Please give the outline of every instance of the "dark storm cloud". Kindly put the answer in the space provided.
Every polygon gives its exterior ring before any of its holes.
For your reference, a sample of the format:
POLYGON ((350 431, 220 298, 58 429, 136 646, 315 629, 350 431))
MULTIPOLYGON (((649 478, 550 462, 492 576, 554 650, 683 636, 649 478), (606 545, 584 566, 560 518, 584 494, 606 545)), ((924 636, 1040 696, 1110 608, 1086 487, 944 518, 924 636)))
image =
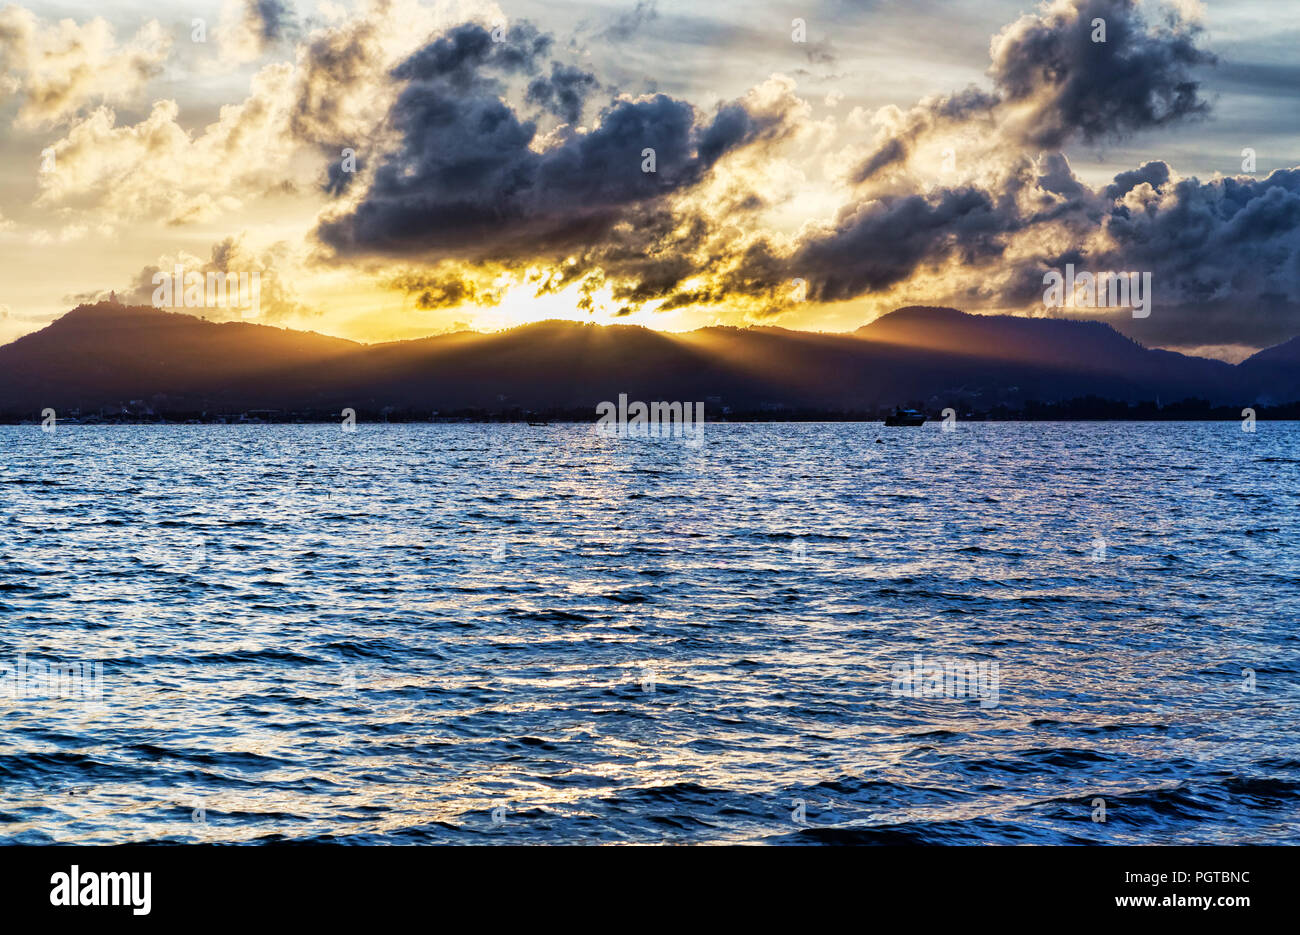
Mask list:
POLYGON ((833 226, 807 235, 792 254, 781 252, 765 239, 753 241, 725 260, 729 267, 708 285, 685 291, 675 289, 694 269, 664 270, 661 281, 645 280, 639 293, 619 297, 639 301, 668 294, 661 311, 695 304, 723 302, 741 296, 768 299, 771 312, 779 311, 793 293, 792 281, 802 279, 807 285, 807 298, 819 301, 837 301, 888 288, 907 280, 918 268, 953 257, 976 264, 999 256, 1004 248, 1003 236, 1030 223, 980 189, 964 188, 860 203, 844 210, 833 226))
POLYGON ((1072 5, 1054 7, 1040 16, 1026 16, 1006 28, 994 41, 990 75, 1005 102, 1031 104, 1034 118, 1025 138, 1034 145, 1057 148, 1078 134, 1086 141, 1121 137, 1142 130, 1205 114, 1208 108, 1191 73, 1195 67, 1213 63, 1216 58, 1196 45, 1201 30, 1196 24, 1172 17, 1167 25, 1153 27, 1146 22, 1135 0, 1078 0, 1072 5), (1104 22, 1105 41, 1093 41, 1095 20, 1104 22))
POLYGON ((297 38, 300 32, 293 7, 287 0, 239 0, 228 10, 224 5, 222 10, 223 28, 228 31, 223 37, 223 52, 233 53, 242 61, 260 55, 283 41, 297 38), (238 24, 226 21, 228 12, 239 19, 238 24))
POLYGON ((1233 342, 1254 345, 1277 343, 1300 333, 1300 317, 1295 299, 1300 295, 1300 169, 1276 171, 1264 179, 1225 178, 1203 183, 1194 178, 1162 183, 1160 200, 1138 208, 1116 203, 1104 226, 1115 246, 1090 260, 1097 269, 1152 270, 1156 301, 1151 317, 1138 325, 1144 335, 1161 343, 1202 344, 1233 342))
POLYGON ((993 38, 990 74, 996 90, 992 93, 975 88, 923 102, 909 112, 902 128, 883 143, 859 168, 852 179, 860 183, 907 159, 919 136, 976 119, 990 119, 1009 106, 1029 109, 1021 118, 1020 143, 1055 150, 1076 137, 1088 142, 1124 138, 1132 133, 1204 115, 1210 106, 1201 97, 1192 69, 1216 62, 1215 57, 1197 46, 1201 27, 1175 17, 1163 26, 1154 27, 1145 20, 1134 0, 1079 0, 1041 13, 1022 17, 993 38), (1093 42, 1095 20, 1105 22, 1105 42, 1093 42))
POLYGON ((599 86, 595 76, 578 68, 552 61, 551 75, 547 77, 538 76, 529 83, 526 100, 555 114, 572 125, 580 121, 588 94, 599 86))
POLYGON ((359 155, 353 154, 354 165, 345 164, 345 159, 341 157, 335 158, 331 151, 327 165, 326 178, 323 187, 326 193, 337 196, 345 192, 365 167, 365 160, 359 155))
POLYGON ((424 84, 406 90, 398 104, 397 125, 404 135, 403 149, 379 166, 369 191, 351 214, 323 224, 320 235, 340 252, 425 253, 495 261, 508 256, 535 257, 549 246, 560 249, 599 235, 619 218, 619 207, 655 198, 697 178, 700 164, 691 157, 693 116, 689 106, 662 96, 635 103, 619 102, 602 114, 602 127, 592 134, 569 136, 563 144, 540 154, 529 147, 536 134, 535 122, 524 120, 499 98, 455 96, 424 84), (659 171, 642 173, 642 149, 653 143, 659 171))
POLYGON ((756 250, 752 263, 763 275, 737 276, 727 285, 735 290, 773 291, 794 275, 807 280, 809 297, 831 302, 883 290, 905 281, 918 270, 956 258, 966 268, 990 270, 990 283, 977 291, 980 302, 1001 307, 1043 308, 1043 274, 1072 262, 1079 271, 1152 272, 1154 298, 1150 318, 1133 320, 1130 312, 1074 310, 1075 314, 1106 319, 1128 334, 1150 345, 1190 347, 1224 344, 1268 346, 1300 333, 1300 169, 1276 171, 1266 178, 1177 179, 1167 164, 1157 161, 1117 174, 1111 184, 1094 190, 1075 179, 1063 157, 1056 153, 1040 162, 1038 172, 1015 171, 1005 176, 995 190, 960 188, 898 198, 884 198, 845 210, 833 228, 808 237, 787 260, 756 250), (1014 243, 1017 260, 1009 264, 1005 256, 1014 243))
POLYGON ((390 282, 391 287, 415 296, 416 306, 425 310, 458 306, 471 302, 482 305, 494 305, 499 299, 498 295, 480 290, 476 283, 456 273, 444 275, 422 272, 407 272, 393 278, 390 282))
POLYGON ((1170 180, 1170 169, 1166 163, 1159 161, 1152 161, 1137 169, 1119 173, 1114 178, 1114 182, 1103 190, 1104 196, 1111 200, 1120 198, 1141 184, 1148 184, 1157 189, 1162 188, 1170 180))
MULTIPOLYGON (((502 77, 537 74, 553 41, 526 22, 515 24, 497 42, 485 27, 466 23, 435 38, 390 71, 384 67, 380 39, 372 23, 360 20, 317 33, 301 52, 299 74, 289 118, 289 133, 300 142, 321 148, 328 161, 322 189, 335 196, 348 190, 362 168, 362 157, 357 155, 357 173, 344 172, 339 154, 345 148, 357 149, 371 140, 372 128, 355 118, 372 104, 375 84, 392 80, 408 86, 438 85, 450 96, 494 97, 505 92, 502 77)), ((580 110, 584 73, 562 69, 550 79, 540 78, 539 94, 545 94, 550 109, 580 110)))
MULTIPOLYGON (((550 41, 525 25, 515 26, 505 42, 493 43, 483 27, 467 24, 440 36, 393 71, 406 84, 389 117, 401 145, 378 165, 365 197, 349 212, 321 223, 318 233, 323 242, 341 254, 415 255, 508 263, 553 257, 601 241, 616 225, 634 222, 644 232, 651 218, 660 230, 672 220, 644 209, 668 196, 692 187, 727 152, 780 133, 780 115, 754 115, 737 102, 723 107, 705 122, 690 104, 661 94, 636 100, 616 100, 601 109, 590 133, 561 130, 556 142, 539 153, 533 146, 538 130, 535 120, 520 114, 499 95, 501 75, 534 70, 550 41), (653 149, 654 171, 643 171, 648 149, 653 149)), ((537 77, 529 84, 527 99, 577 118, 585 92, 596 84, 593 76, 553 62, 549 77, 537 77)))
POLYGON ((1010 272, 999 289, 983 297, 1005 307, 1042 307, 1043 274, 1073 264, 1077 270, 1092 272, 1151 272, 1154 297, 1149 318, 1134 319, 1127 309, 1115 311, 1076 309, 1070 314, 1107 320, 1123 332, 1148 345, 1183 347, 1235 344, 1259 347, 1279 343, 1300 332, 1300 170, 1277 171, 1266 178, 1176 179, 1167 164, 1154 162, 1117 175, 1113 183, 1066 202, 1066 208, 1055 212, 1006 216, 1004 229, 1022 231, 1021 252, 1026 253, 1013 267, 997 266, 996 272, 1010 272), (1061 230, 1075 231, 1064 249, 1024 250, 1025 244, 1061 242, 1048 235, 1061 230))
POLYGON ((295 26, 293 7, 285 0, 251 0, 248 9, 250 17, 254 22, 263 41, 269 44, 280 40, 291 34, 295 26))
POLYGON ((1041 191, 1065 199, 1064 206, 1067 210, 1077 207, 1080 203, 1092 197, 1092 191, 1075 176, 1071 170, 1067 159, 1061 153, 1051 153, 1044 157, 1036 183, 1041 191))
POLYGON ((398 80, 424 82, 440 80, 457 89, 465 90, 483 81, 482 68, 490 66, 504 73, 533 72, 554 44, 552 38, 540 32, 529 22, 520 22, 512 25, 498 42, 484 26, 468 23, 452 28, 416 52, 394 69, 393 74, 398 80))
POLYGON ((852 180, 856 183, 867 181, 884 168, 901 163, 907 159, 910 151, 909 144, 899 137, 892 137, 859 167, 852 180))
POLYGON ((1000 212, 988 192, 968 188, 943 191, 932 197, 917 195, 862 204, 843 214, 833 231, 809 239, 792 259, 791 268, 800 270, 809 283, 809 297, 823 301, 836 301, 887 288, 907 279, 921 264, 937 262, 956 253, 972 263, 998 255, 1002 249, 997 237, 1019 224, 1013 216, 1000 212))

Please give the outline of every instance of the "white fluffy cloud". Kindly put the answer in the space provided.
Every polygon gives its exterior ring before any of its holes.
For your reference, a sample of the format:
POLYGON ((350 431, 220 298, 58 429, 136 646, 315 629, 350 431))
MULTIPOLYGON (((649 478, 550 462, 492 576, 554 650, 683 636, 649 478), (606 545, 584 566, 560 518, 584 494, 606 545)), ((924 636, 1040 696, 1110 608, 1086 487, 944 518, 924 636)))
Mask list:
MULTIPOLYGON (((216 121, 198 131, 185 129, 181 106, 174 100, 155 101, 147 117, 137 123, 119 126, 114 109, 101 105, 73 122, 62 139, 51 144, 55 165, 39 176, 38 207, 101 223, 118 224, 150 220, 172 226, 206 222, 230 213, 269 193, 301 191, 321 184, 325 162, 346 148, 372 144, 383 135, 382 124, 398 88, 388 73, 439 28, 458 21, 465 11, 458 6, 430 9, 411 0, 398 0, 364 7, 357 15, 309 34, 296 50, 294 61, 268 63, 253 75, 246 100, 222 107, 216 121)), ((247 13, 241 3, 231 15, 247 13)))
POLYGON ((133 100, 151 78, 160 73, 171 48, 171 39, 156 20, 148 20, 127 43, 118 43, 111 25, 99 16, 81 25, 67 18, 56 23, 44 22, 26 8, 11 5, 0 11, 0 89, 21 99, 14 125, 27 130, 65 123, 87 106, 97 103, 119 103, 133 100))

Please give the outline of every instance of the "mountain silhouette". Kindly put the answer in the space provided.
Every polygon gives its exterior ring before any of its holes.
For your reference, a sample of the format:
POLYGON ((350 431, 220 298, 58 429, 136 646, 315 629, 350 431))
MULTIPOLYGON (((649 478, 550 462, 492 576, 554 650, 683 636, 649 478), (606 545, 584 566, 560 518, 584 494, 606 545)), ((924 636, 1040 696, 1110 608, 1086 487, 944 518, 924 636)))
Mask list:
POLYGON ((674 335, 637 326, 545 321, 494 333, 460 332, 415 340, 366 345, 318 334, 244 322, 210 322, 189 315, 105 302, 76 308, 45 328, 0 348, 0 416, 32 419, 43 409, 113 414, 145 407, 158 415, 241 412, 254 409, 330 416, 343 409, 421 413, 592 410, 603 399, 702 401, 737 412, 863 412, 894 405, 953 406, 959 410, 1093 397, 1124 401, 1200 398, 1221 406, 1300 400, 1300 337, 1259 353, 1238 365, 1145 348, 1105 324, 1057 319, 970 315, 951 308, 909 307, 894 311, 848 334, 802 332, 776 327, 709 327, 674 335))
POLYGON ((1240 370, 1248 385, 1254 388, 1254 396, 1260 403, 1273 404, 1300 400, 1300 335, 1281 344, 1262 350, 1239 364, 1240 370))

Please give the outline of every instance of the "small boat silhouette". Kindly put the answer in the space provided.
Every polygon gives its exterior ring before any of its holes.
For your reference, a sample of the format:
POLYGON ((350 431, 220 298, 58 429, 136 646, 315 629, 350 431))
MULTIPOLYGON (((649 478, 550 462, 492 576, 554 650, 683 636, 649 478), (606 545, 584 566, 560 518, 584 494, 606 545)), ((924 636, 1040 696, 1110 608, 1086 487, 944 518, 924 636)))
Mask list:
POLYGON ((912 409, 903 409, 895 408, 894 412, 885 418, 884 425, 889 426, 920 426, 927 420, 924 414, 912 409))

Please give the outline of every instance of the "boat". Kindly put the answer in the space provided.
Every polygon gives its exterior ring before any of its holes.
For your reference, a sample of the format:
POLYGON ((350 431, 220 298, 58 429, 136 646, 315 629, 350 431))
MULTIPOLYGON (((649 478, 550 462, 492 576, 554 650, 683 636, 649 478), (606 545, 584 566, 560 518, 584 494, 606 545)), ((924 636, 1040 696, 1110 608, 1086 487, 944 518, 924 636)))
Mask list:
POLYGON ((896 408, 893 413, 886 417, 883 423, 887 426, 909 426, 921 426, 926 420, 925 415, 917 410, 896 408))

